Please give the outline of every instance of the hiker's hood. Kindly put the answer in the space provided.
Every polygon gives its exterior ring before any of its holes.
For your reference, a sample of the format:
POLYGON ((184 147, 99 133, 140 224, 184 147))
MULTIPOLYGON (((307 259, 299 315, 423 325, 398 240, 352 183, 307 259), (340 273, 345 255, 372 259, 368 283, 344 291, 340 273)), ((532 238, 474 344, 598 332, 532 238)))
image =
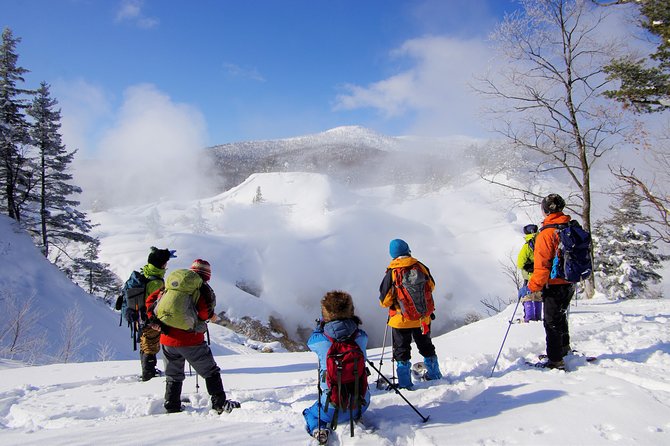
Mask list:
POLYGON ((353 334, 356 330, 358 328, 358 324, 356 320, 351 318, 345 319, 339 319, 328 322, 324 325, 324 333, 331 338, 335 340, 342 340, 347 338, 353 334))
POLYGON ((410 256, 402 256, 392 260, 389 265, 388 268, 392 268, 407 267, 413 265, 419 261, 417 259, 410 256))

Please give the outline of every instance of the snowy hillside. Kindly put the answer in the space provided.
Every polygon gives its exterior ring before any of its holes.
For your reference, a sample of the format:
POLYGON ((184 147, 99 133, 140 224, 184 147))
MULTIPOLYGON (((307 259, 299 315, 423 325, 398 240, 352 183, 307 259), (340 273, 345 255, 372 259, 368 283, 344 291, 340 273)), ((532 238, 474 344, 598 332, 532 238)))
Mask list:
MULTIPOLYGON (((572 347, 599 358, 591 364, 576 356, 568 358, 569 372, 534 369, 523 365, 523 358, 534 360, 544 347, 544 335, 541 323, 513 324, 495 374, 489 376, 514 306, 508 307, 504 314, 467 326, 434 339, 445 379, 436 382, 418 383, 415 390, 402 393, 425 416, 431 417, 425 424, 397 394, 375 389, 376 372, 370 377, 373 389, 371 405, 350 439, 346 425, 336 429, 337 445, 368 445, 664 445, 670 443, 670 343, 670 303, 668 299, 614 303, 598 300, 570 307, 572 347)), ((183 389, 190 402, 184 413, 166 415, 162 407, 164 382, 160 377, 145 383, 137 381, 137 361, 96 362, 23 368, 2 361, 0 365, 0 443, 4 445, 141 445, 145 444, 178 445, 190 444, 217 445, 313 444, 304 430, 301 411, 316 399, 316 359, 312 353, 241 354, 233 340, 223 333, 217 341, 238 351, 216 356, 229 397, 242 401, 242 408, 219 416, 210 411, 203 381, 188 376, 183 389)), ((380 365, 380 349, 367 351, 374 366, 380 365)), ((386 348, 383 371, 390 376, 390 350, 386 348)), ((369 328, 374 322, 366 318, 364 327, 369 328)), ((112 334, 113 326, 101 332, 112 334)))
POLYGON ((15 346, 14 351, 3 351, 0 357, 17 357, 43 363, 47 361, 61 361, 96 360, 102 358, 115 358, 119 359, 135 357, 127 329, 118 328, 119 322, 118 313, 114 313, 101 301, 97 301, 73 283, 57 268, 44 258, 28 235, 19 231, 15 222, 2 214, 0 221, 0 299, 2 306, 0 320, 2 347, 15 346), (67 349, 63 350, 68 342, 73 342, 69 358, 67 349), (17 342, 12 342, 9 338, 15 338, 17 342), (108 330, 115 326, 117 330, 108 330))
POLYGON ((484 311, 480 299, 516 296, 514 285, 503 274, 500 262, 509 262, 509 253, 517 251, 523 242, 521 227, 528 222, 528 216, 511 213, 495 187, 476 179, 458 188, 442 188, 431 192, 422 185, 351 190, 323 175, 304 173, 271 173, 253 175, 240 185, 217 196, 192 202, 161 201, 143 206, 116 208, 91 214, 101 240, 101 260, 109 264, 119 276, 124 277, 144 264, 150 245, 177 250, 178 257, 169 263, 168 269, 188 267, 194 258, 206 258, 213 266, 212 284, 218 296, 218 311, 225 311, 230 318, 250 316, 265 322, 271 316, 279 318, 293 337, 309 329, 319 313, 319 299, 328 290, 341 289, 351 293, 362 316, 368 321, 372 345, 381 345, 386 314, 378 303, 378 287, 389 261, 388 244, 391 239, 403 238, 409 243, 414 255, 428 265, 436 281, 437 317, 434 329, 440 334, 461 323, 466 313, 484 311), (253 203, 258 192, 262 199, 253 203))

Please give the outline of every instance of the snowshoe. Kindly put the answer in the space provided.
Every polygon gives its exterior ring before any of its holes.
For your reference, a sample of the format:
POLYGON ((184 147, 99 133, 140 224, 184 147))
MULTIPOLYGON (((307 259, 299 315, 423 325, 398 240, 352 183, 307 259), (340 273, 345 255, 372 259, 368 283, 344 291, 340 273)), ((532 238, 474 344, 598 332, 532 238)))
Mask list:
POLYGON ((526 361, 527 365, 537 368, 546 369, 555 369, 559 370, 566 371, 565 364, 563 360, 559 361, 554 361, 546 360, 544 361, 534 362, 526 361))
POLYGON ((233 411, 233 409, 239 408, 242 406, 239 402, 231 400, 225 400, 220 406, 218 405, 212 407, 219 415, 223 413, 224 412, 229 413, 233 411))
POLYGON ((427 381, 427 377, 428 371, 426 367, 424 362, 417 362, 412 365, 411 370, 413 378, 418 381, 427 381))
MULTIPOLYGON (((566 354, 566 358, 570 357, 570 356, 582 358, 587 362, 593 362, 597 360, 597 357, 593 356, 588 356, 576 350, 571 350, 566 354)), ((539 356, 538 354, 538 359, 542 360, 546 360, 548 358, 546 354, 540 354, 539 356)))

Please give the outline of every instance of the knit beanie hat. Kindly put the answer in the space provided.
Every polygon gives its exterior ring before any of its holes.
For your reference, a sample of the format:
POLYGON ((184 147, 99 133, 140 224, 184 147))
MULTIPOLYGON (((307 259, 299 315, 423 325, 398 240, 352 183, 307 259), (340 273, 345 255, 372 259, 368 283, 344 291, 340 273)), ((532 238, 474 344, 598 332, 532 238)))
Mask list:
POLYGON ((341 291, 330 291, 321 299, 321 308, 323 320, 325 323, 333 320, 350 318, 354 318, 354 308, 352 298, 348 293, 341 291))
POLYGON ((174 252, 167 249, 159 249, 152 246, 150 249, 150 253, 148 257, 148 263, 158 268, 163 268, 171 257, 175 257, 174 252))
POLYGON ((542 209, 545 214, 549 214, 553 213, 560 212, 564 209, 565 205, 565 201, 560 195, 556 194, 550 194, 545 197, 542 201, 541 205, 542 209))
POLYGON ((409 246, 404 240, 400 239, 395 239, 390 242, 389 249, 390 256, 395 259, 400 256, 406 255, 410 255, 411 253, 409 246))
POLYGON ((205 260, 201 259, 195 259, 189 269, 199 274, 205 282, 209 281, 211 278, 211 267, 209 262, 205 260))

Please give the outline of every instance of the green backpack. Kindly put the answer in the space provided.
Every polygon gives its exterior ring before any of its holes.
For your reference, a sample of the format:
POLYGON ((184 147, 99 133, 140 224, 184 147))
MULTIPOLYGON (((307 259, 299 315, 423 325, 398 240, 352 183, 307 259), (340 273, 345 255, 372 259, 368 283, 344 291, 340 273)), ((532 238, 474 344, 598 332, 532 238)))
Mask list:
POLYGON ((192 331, 204 333, 206 330, 206 322, 199 319, 197 313, 196 303, 200 296, 200 287, 203 282, 202 278, 194 271, 187 269, 180 269, 172 272, 165 278, 165 290, 156 305, 155 313, 157 318, 164 324, 168 326, 188 331, 192 331))

